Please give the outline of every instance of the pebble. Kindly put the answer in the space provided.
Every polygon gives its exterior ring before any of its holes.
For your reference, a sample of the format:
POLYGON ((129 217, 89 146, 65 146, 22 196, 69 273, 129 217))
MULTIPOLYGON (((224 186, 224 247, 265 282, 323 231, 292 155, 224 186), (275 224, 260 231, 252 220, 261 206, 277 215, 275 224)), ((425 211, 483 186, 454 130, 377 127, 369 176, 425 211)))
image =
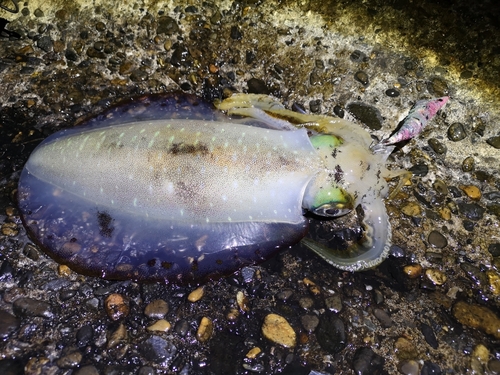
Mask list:
POLYGON ((457 301, 452 308, 452 313, 455 319, 462 324, 468 327, 475 328, 494 336, 496 339, 500 339, 500 320, 493 311, 486 307, 473 304, 469 304, 463 301, 457 301))
POLYGON ((361 347, 356 350, 352 362, 353 369, 356 375, 367 375, 380 374, 384 373, 384 365, 385 361, 384 358, 374 352, 371 348, 367 347, 361 347))
POLYGON ((351 61, 359 63, 368 60, 367 55, 363 52, 359 50, 355 50, 351 53, 350 57, 351 61))
POLYGON ((500 191, 491 191, 483 194, 483 195, 487 200, 496 201, 500 202, 500 191))
POLYGON ((266 95, 270 93, 270 91, 266 84, 263 80, 255 78, 252 78, 247 81, 248 91, 248 93, 259 94, 266 94, 266 95))
POLYGON ((207 317, 203 317, 200 322, 196 335, 197 340, 200 342, 205 342, 209 340, 212 336, 214 328, 214 327, 213 323, 211 319, 207 317))
POLYGON ((335 294, 335 295, 327 297, 325 300, 325 304, 327 309, 333 312, 338 313, 342 310, 342 299, 340 295, 339 294, 335 294))
POLYGON ((287 321, 286 319, 279 315, 271 313, 266 316, 263 323, 262 328, 262 333, 264 337, 273 342, 288 348, 293 348, 296 344, 296 333, 287 321))
POLYGON ((312 308, 314 305, 314 300, 310 297, 301 297, 298 302, 300 307, 306 310, 312 308))
POLYGON ((439 270, 435 269, 426 269, 425 274, 430 281, 435 285, 442 285, 446 282, 447 278, 446 274, 445 274, 439 270))
POLYGON ((153 324, 147 327, 146 329, 151 332, 156 331, 164 332, 168 332, 170 330, 171 326, 171 324, 167 321, 163 319, 160 319, 153 324))
POLYGON ((430 93, 438 97, 447 96, 449 95, 449 88, 447 82, 443 79, 439 77, 434 77, 429 80, 427 87, 430 93))
POLYGON ((414 360, 408 360, 410 361, 406 361, 401 364, 400 369, 401 373, 405 375, 419 375, 419 367, 418 363, 414 360))
POLYGON ((500 295, 500 276, 497 272, 492 269, 490 269, 486 271, 486 275, 488 279, 489 285, 489 287, 492 293, 496 296, 500 295))
POLYGON ((54 315, 51 308, 50 304, 46 302, 27 297, 22 297, 15 300, 13 304, 13 311, 16 316, 21 317, 34 317, 53 318, 54 315))
POLYGON ((479 200, 481 197, 481 193, 480 189, 473 185, 468 185, 464 186, 460 186, 460 189, 470 198, 474 200, 479 200))
POLYGON ((428 141, 429 146, 433 149, 433 151, 440 155, 446 153, 447 149, 447 147, 441 142, 438 139, 434 138, 430 138, 428 141))
POLYGON ((390 97, 398 97, 400 94, 400 92, 394 88, 390 88, 385 91, 385 94, 390 97))
POLYGON ((80 368, 73 372, 72 374, 77 375, 99 375, 99 372, 95 366, 91 365, 87 365, 80 368))
POLYGON ((114 321, 120 320, 121 318, 125 318, 130 313, 129 303, 128 299, 121 295, 121 294, 115 293, 111 294, 105 299, 104 304, 105 310, 110 319, 114 321))
POLYGON ((336 314, 326 313, 320 317, 320 321, 316 331, 316 337, 322 349, 332 354, 338 353, 346 347, 347 343, 347 336, 344 323, 336 314))
POLYGON ((344 118, 345 114, 345 113, 344 109, 340 106, 339 105, 335 105, 333 110, 335 115, 336 115, 340 118, 344 118))
POLYGON ((439 232, 435 230, 431 231, 428 237, 428 240, 431 245, 437 248, 443 248, 447 246, 447 239, 439 232))
POLYGON ((451 141, 457 142, 466 138, 467 134, 463 125, 463 124, 456 122, 458 123, 453 123, 448 129, 447 133, 448 137, 451 141))
POLYGON ((157 299, 149 303, 146 307, 144 311, 144 313, 148 318, 155 319, 163 319, 168 312, 169 310, 169 306, 167 302, 161 299, 157 299))
POLYGON ((68 369, 77 367, 81 362, 83 358, 83 355, 77 350, 75 350, 63 356, 56 361, 57 366, 61 368, 68 369))
POLYGON ((399 359, 402 360, 408 360, 415 359, 418 355, 417 349, 416 348, 412 341, 404 337, 399 337, 396 341, 394 345, 395 352, 399 359))
POLYGON ((193 303, 198 301, 203 297, 204 293, 204 288, 205 287, 201 286, 192 291, 187 297, 188 301, 193 303))
POLYGON ((177 352, 176 346, 171 342, 166 340, 161 337, 157 336, 152 336, 139 345, 139 350, 142 356, 148 360, 152 362, 160 363, 163 362, 168 362, 172 360, 177 352))
POLYGON ((417 217, 421 215, 421 207, 418 203, 414 202, 409 202, 409 203, 405 205, 401 208, 401 212, 406 215, 412 217, 417 217))
POLYGON ((475 221, 476 221, 480 220, 483 216, 485 212, 485 208, 475 203, 471 203, 459 202, 457 204, 460 212, 464 215, 469 219, 475 221))
POLYGON ((409 170, 412 174, 416 176, 423 177, 427 175, 429 169, 427 165, 422 163, 423 164, 417 164, 412 166, 409 170))
POLYGON ((254 347, 248 351, 246 355, 247 358, 253 359, 257 357, 262 351, 259 347, 254 347))
POLYGON ((420 375, 440 375, 442 374, 441 370, 439 366, 429 361, 425 361, 421 371, 420 375))
POLYGON ((108 349, 117 347, 119 345, 127 340, 127 330, 124 324, 120 323, 116 330, 112 332, 108 339, 107 346, 108 349))
POLYGON ((171 17, 167 16, 162 16, 158 18, 158 24, 156 32, 158 34, 164 34, 168 36, 176 34, 178 34, 180 30, 176 20, 171 17))
POLYGON ((76 336, 76 342, 78 346, 79 347, 83 347, 88 345, 92 339, 94 334, 94 330, 90 324, 88 324, 83 326, 77 331, 76 336))
POLYGON ((314 331, 317 327, 319 323, 319 319, 317 315, 313 314, 307 314, 301 317, 301 323, 305 330, 309 332, 310 333, 314 331))
POLYGON ((438 210, 438 212, 441 218, 445 220, 450 220, 452 216, 452 212, 451 212, 450 208, 445 206, 446 207, 440 207, 438 210))
POLYGON ((53 41, 51 37, 47 35, 45 35, 38 39, 36 43, 37 47, 41 49, 45 52, 51 52, 53 49, 53 41))
POLYGON ((470 172, 474 170, 475 166, 475 161, 473 157, 469 156, 470 157, 465 158, 462 163, 462 171, 466 172, 470 172))
POLYGON ((486 141, 489 145, 497 149, 500 149, 500 136, 496 136, 488 139, 486 141))
POLYGON ((488 247, 488 251, 493 257, 497 257, 500 256, 500 243, 491 243, 488 247))
POLYGON ((466 262, 460 264, 460 268, 466 273, 469 279, 473 281, 476 285, 483 286, 487 285, 487 278, 485 274, 477 267, 468 263, 464 263, 466 262))
POLYGON ((316 285, 313 281, 307 278, 304 278, 303 281, 304 285, 308 287, 309 291, 314 295, 318 295, 322 292, 321 291, 320 287, 316 285))
POLYGON ((347 109, 357 120, 361 122, 367 126, 372 130, 380 130, 382 127, 382 117, 380 111, 376 108, 370 105, 366 104, 362 102, 352 102, 347 105, 347 109))
POLYGON ((381 324, 383 328, 388 328, 392 327, 393 323, 393 322, 389 314, 385 311, 381 309, 377 308, 376 307, 373 311, 374 314, 381 324))
POLYGON ((471 352, 471 356, 478 359, 481 363, 485 364, 489 360, 490 354, 489 350, 486 346, 482 344, 479 344, 474 347, 472 354, 471 352))
POLYGON ((433 349, 437 349, 438 347, 438 342, 433 330, 430 326, 424 323, 420 323, 420 330, 422 333, 426 341, 433 349))
POLYGON ((500 374, 500 361, 496 359, 490 359, 492 360, 488 361, 488 369, 493 373, 491 374, 496 375, 500 374))
POLYGON ((249 302, 248 298, 243 291, 238 291, 236 297, 237 304, 241 311, 245 312, 249 312, 250 311, 249 302))
POLYGON ((355 80, 359 82, 364 86, 368 86, 369 84, 369 78, 367 74, 363 71, 357 71, 354 76, 355 80))
POLYGON ((319 113, 321 110, 321 100, 317 99, 309 101, 309 108, 312 113, 319 113))
POLYGON ((0 310, 0 339, 4 340, 19 328, 21 321, 20 319, 4 310, 0 310))

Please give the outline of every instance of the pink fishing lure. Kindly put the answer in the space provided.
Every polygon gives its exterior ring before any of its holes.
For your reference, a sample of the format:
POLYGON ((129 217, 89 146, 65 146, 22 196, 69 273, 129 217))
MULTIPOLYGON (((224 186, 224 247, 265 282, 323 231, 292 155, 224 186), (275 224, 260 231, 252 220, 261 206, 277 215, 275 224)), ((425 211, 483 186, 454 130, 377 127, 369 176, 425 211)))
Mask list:
POLYGON ((397 143, 401 141, 408 140, 415 137, 423 131, 427 124, 436 114, 439 110, 443 108, 450 98, 446 96, 431 100, 421 100, 415 103, 415 104, 409 112, 405 119, 403 120, 403 124, 399 130, 395 134, 381 142, 384 145, 389 145, 397 143))

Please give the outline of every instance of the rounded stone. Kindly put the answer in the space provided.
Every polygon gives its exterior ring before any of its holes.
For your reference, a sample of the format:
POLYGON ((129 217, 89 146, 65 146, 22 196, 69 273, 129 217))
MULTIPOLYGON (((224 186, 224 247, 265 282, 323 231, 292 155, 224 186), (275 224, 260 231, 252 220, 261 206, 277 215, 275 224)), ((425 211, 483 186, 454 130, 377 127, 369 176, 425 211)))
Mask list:
POLYGON ((167 321, 163 319, 160 319, 153 324, 147 327, 147 330, 151 332, 157 331, 162 332, 168 332, 171 328, 171 324, 167 321))
POLYGON ((399 337, 396 341, 394 345, 395 352, 399 359, 406 360, 414 359, 417 357, 418 353, 416 348, 414 344, 408 339, 404 337, 399 337))
POLYGON ((456 142, 462 140, 466 138, 467 134, 463 125, 463 124, 456 122, 458 123, 453 123, 448 129, 447 134, 449 139, 452 141, 456 142))
POLYGON ((474 200, 479 200, 481 197, 481 192, 479 188, 473 185, 467 185, 463 186, 460 186, 460 189, 470 198, 474 200))
POLYGON ((430 93, 439 97, 446 96, 450 95, 449 94, 449 88, 447 83, 443 78, 437 77, 432 77, 429 81, 427 85, 427 87, 430 93))
POLYGON ((403 272, 411 279, 417 278, 422 274, 423 270, 422 266, 419 264, 412 264, 408 265, 403 268, 403 272))
POLYGON ((213 323, 211 319, 207 317, 203 317, 200 322, 196 335, 197 340, 200 342, 205 342, 209 340, 212 336, 214 328, 214 327, 213 323))
POLYGON ((426 277, 435 285, 442 285, 446 282, 447 278, 446 274, 445 274, 439 270, 435 269, 427 269, 425 272, 426 277))
POLYGON ((434 230, 432 231, 431 231, 428 237, 428 240, 431 245, 437 248, 443 248, 447 246, 447 239, 439 232, 435 230, 434 230))
POLYGON ((488 139, 486 141, 489 145, 497 149, 500 149, 500 136, 496 136, 488 139))
POLYGON ((473 157, 469 156, 470 157, 465 158, 462 163, 462 171, 466 172, 470 172, 474 170, 475 165, 475 161, 473 157))
POLYGON ((107 314, 112 320, 116 321, 127 316, 128 316, 130 310, 128 298, 125 297, 117 293, 113 293, 108 296, 105 300, 104 304, 105 310, 107 314))
POLYGON ((429 146, 433 149, 433 151, 440 155, 446 153, 447 149, 445 145, 437 139, 435 138, 430 138, 428 141, 429 146))
POLYGON ((463 301, 459 301, 452 307, 452 313, 455 319, 462 324, 469 327, 478 329, 487 333, 493 336, 497 339, 500 339, 500 320, 494 312, 487 307, 473 304, 469 304, 463 301))
POLYGON ((189 301, 193 303, 198 301, 203 297, 204 293, 204 287, 202 286, 197 288, 190 293, 187 298, 188 300, 189 301))
POLYGON ((169 310, 169 306, 167 302, 161 299, 157 299, 149 303, 146 307, 144 311, 144 313, 148 318, 155 319, 161 319, 165 317, 169 310))
POLYGON ((289 348, 295 347, 296 343, 296 333, 287 321, 286 319, 279 315, 275 314, 268 314, 265 318, 262 327, 262 333, 264 337, 271 341, 275 343, 283 346, 289 348))
POLYGON ((368 86, 369 82, 369 78, 367 74, 363 71, 357 71, 354 76, 355 80, 359 82, 364 86, 368 86))
POLYGON ((390 88, 385 91, 385 94, 390 97, 396 97, 400 96, 400 92, 396 89, 394 88, 390 88))

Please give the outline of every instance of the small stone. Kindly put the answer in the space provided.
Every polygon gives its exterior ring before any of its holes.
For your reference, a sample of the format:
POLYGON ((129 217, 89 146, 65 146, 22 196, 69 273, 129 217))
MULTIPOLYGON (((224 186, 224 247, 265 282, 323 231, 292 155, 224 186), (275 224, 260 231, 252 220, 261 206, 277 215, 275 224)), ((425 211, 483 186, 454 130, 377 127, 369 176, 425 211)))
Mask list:
POLYGON ((380 374, 384 372, 384 365, 385 361, 384 358, 374 352, 371 348, 367 347, 362 347, 357 349, 354 355, 353 360, 353 370, 356 375, 367 375, 380 374))
POLYGON ((377 308, 373 310, 373 312, 376 318, 378 319, 381 324, 383 328, 388 328, 392 327, 393 323, 392 319, 391 318, 387 312, 381 309, 377 308))
POLYGON ((482 344, 479 344, 475 346, 471 355, 472 356, 478 359, 481 363, 485 364, 489 360, 490 354, 489 350, 486 346, 482 344))
POLYGON ((351 53, 350 57, 351 61, 359 63, 367 60, 368 59, 365 53, 359 50, 355 50, 351 53))
POLYGON ((369 82, 369 78, 367 74, 363 71, 357 71, 354 76, 355 80, 359 82, 364 86, 368 86, 369 82))
POLYGON ((331 312, 339 313, 342 309, 342 300, 340 294, 336 294, 334 295, 326 298, 325 300, 325 304, 328 310, 333 311, 331 312))
POLYGON ((152 336, 146 340, 139 346, 139 350, 142 356, 149 361, 158 363, 167 362, 171 361, 175 356, 177 352, 176 346, 172 343, 158 336, 152 336))
POLYGON ((412 174, 416 176, 423 177, 427 175, 429 169, 427 165, 425 164, 417 164, 415 165, 414 165, 408 170, 413 173, 412 174))
POLYGON ((400 360, 410 360, 415 359, 418 355, 418 353, 414 344, 408 339, 404 337, 399 337, 396 341, 394 347, 396 355, 397 355, 400 360))
POLYGON ((429 234, 428 239, 429 243, 433 246, 437 248, 443 248, 447 246, 447 241, 445 237, 439 232, 435 230, 429 234))
POLYGON ((78 366, 81 362, 83 358, 82 354, 78 351, 73 351, 68 354, 60 358, 56 361, 58 367, 66 369, 74 368, 78 366))
POLYGON ((169 310, 169 306, 167 302, 161 299, 157 299, 149 303, 146 307, 144 311, 144 313, 148 318, 155 319, 163 319, 168 312, 169 310))
POLYGON ((258 347, 254 347, 247 352, 246 357, 250 359, 254 359, 255 358, 261 353, 261 349, 258 347))
POLYGON ((379 110, 371 105, 366 104, 362 102, 352 102, 347 105, 347 109, 357 120, 361 122, 367 126, 372 130, 380 130, 382 127, 382 121, 383 119, 379 110))
POLYGON ((345 113, 344 109, 340 106, 339 105, 335 105, 333 110, 335 115, 336 115, 340 118, 344 118, 345 114, 345 113))
POLYGON ((304 278, 303 281, 304 285, 308 287, 309 291, 314 295, 318 295, 321 293, 321 289, 311 280, 307 278, 304 278))
POLYGON ((2 234, 6 236, 12 237, 17 235, 19 231, 18 231, 16 223, 8 222, 7 223, 3 223, 1 229, 2 234))
POLYGON ((430 93, 438 97, 447 96, 449 95, 449 88, 447 83, 443 78, 437 77, 432 77, 429 81, 427 85, 427 87, 430 93))
POLYGON ((167 16, 163 16, 158 18, 158 24, 156 32, 158 34, 164 34, 168 36, 176 34, 178 34, 180 30, 176 20, 171 17, 167 16))
POLYGON ((163 319, 160 319, 153 324, 147 327, 147 330, 151 332, 157 331, 164 332, 168 332, 171 328, 171 324, 167 321, 163 319))
POLYGON ((126 327, 121 322, 117 329, 113 332, 111 334, 109 338, 107 343, 107 347, 108 349, 117 347, 121 344, 127 341, 128 336, 126 327))
POLYGON ((72 374, 77 375, 99 375, 99 372, 95 366, 91 365, 87 365, 82 367, 81 367, 74 371, 72 374))
POLYGON ((344 323, 336 314, 326 313, 320 317, 320 322, 316 331, 316 336, 321 348, 331 354, 335 354, 340 352, 347 346, 347 336, 344 323))
POLYGON ((488 252, 494 257, 499 257, 500 255, 500 243, 491 243, 488 247, 488 252))
POLYGON ((0 339, 4 340, 10 336, 14 332, 19 328, 21 321, 20 319, 4 310, 0 310, 0 339))
POLYGON ((493 375, 497 375, 500 374, 500 361, 496 359, 491 359, 488 363, 487 368, 491 371, 493 375))
POLYGON ((70 268, 68 266, 64 265, 59 265, 58 268, 58 272, 59 276, 68 277, 70 276, 72 272, 70 268))
POLYGON ((500 136, 496 136, 488 139, 486 141, 489 145, 497 149, 500 149, 500 136))
POLYGON ((474 158, 469 156, 470 157, 465 158, 462 163, 462 171, 466 172, 470 172, 474 170, 475 166, 475 162, 474 158))
POLYGON ((461 213, 466 217, 471 220, 476 221, 480 220, 483 216, 485 211, 485 208, 475 203, 472 203, 458 202, 458 207, 461 213))
POLYGON ((435 138, 430 138, 428 141, 429 146, 438 154, 442 154, 446 153, 447 149, 446 146, 437 139, 435 138))
POLYGON ((296 343, 296 333, 287 321, 286 319, 279 315, 275 314, 268 314, 265 318, 262 327, 262 332, 265 337, 269 340, 275 343, 283 346, 289 348, 295 347, 296 343))
POLYGON ((419 367, 418 363, 414 360, 408 360, 410 361, 406 361, 401 364, 400 370, 403 375, 419 375, 419 367))
POLYGON ((105 310, 108 316, 114 321, 116 321, 127 316, 128 316, 130 310, 129 307, 129 300, 120 294, 115 293, 110 295, 105 299, 104 304, 105 310))
POLYGON ((230 35, 231 39, 236 40, 241 40, 242 38, 242 33, 239 27, 235 25, 233 25, 230 30, 230 35))
POLYGON ((500 339, 500 320, 495 313, 488 308, 483 306, 473 304, 469 304, 463 301, 459 301, 452 307, 452 313, 456 320, 462 324, 469 327, 478 329, 492 335, 497 339, 500 339))
POLYGON ((409 202, 409 203, 405 205, 401 208, 401 212, 406 215, 412 217, 417 217, 421 215, 421 207, 418 203, 414 202, 409 202))
POLYGON ((313 307, 314 305, 314 301, 312 298, 308 297, 301 297, 298 302, 299 302, 299 306, 304 309, 307 310, 313 307))
POLYGON ((392 97, 398 97, 400 94, 400 92, 394 88, 391 88, 387 90, 386 89, 385 93, 387 96, 392 97))
POLYGON ((26 297, 22 297, 15 300, 13 304, 13 311, 16 316, 21 317, 37 317, 52 318, 53 316, 52 310, 50 304, 43 301, 41 301, 31 298, 26 297))
POLYGON ((446 282, 447 278, 446 274, 436 269, 426 269, 425 274, 430 281, 435 285, 442 285, 446 282))
POLYGON ((481 193, 480 189, 473 185, 468 185, 464 186, 460 186, 460 189, 470 198, 474 200, 479 200, 481 197, 481 193))
POLYGON ((202 286, 194 290, 189 294, 187 298, 188 300, 189 301, 193 303, 198 301, 203 297, 204 293, 204 287, 202 286))
POLYGON ((438 347, 438 342, 434 333, 434 332, 430 326, 424 323, 420 323, 420 329, 426 341, 433 349, 437 349, 438 347))
POLYGON ((246 312, 250 311, 249 302, 248 297, 242 291, 238 291, 236 297, 237 304, 241 311, 246 312))
POLYGON ((448 129, 447 134, 449 139, 452 141, 456 142, 464 139, 467 135, 464 128, 463 124, 456 122, 458 123, 453 123, 448 129))
POLYGON ((196 337, 199 342, 205 342, 209 340, 212 336, 214 328, 212 320, 207 317, 203 317, 198 328, 196 335, 196 337))
POLYGON ((424 364, 424 365, 421 370, 421 375, 440 375, 442 374, 441 370, 439 366, 429 361, 425 361, 424 364))
POLYGON ((268 88, 266 83, 263 80, 255 78, 252 78, 247 81, 248 91, 249 93, 258 94, 263 94, 268 95, 270 92, 269 88, 268 88))
POLYGON ((491 292, 496 296, 500 295, 500 276, 497 272, 492 269, 490 269, 486 271, 486 276, 487 276, 491 292))
POLYGON ((37 47, 41 49, 45 52, 51 52, 53 49, 53 41, 50 36, 46 35, 38 39, 36 43, 37 47))
POLYGON ((319 113, 321 110, 321 100, 317 99, 313 100, 312 99, 309 103, 309 108, 312 113, 319 113))
POLYGON ((302 326, 303 326, 305 330, 309 332, 313 332, 317 327, 319 323, 319 319, 317 315, 313 314, 307 314, 301 317, 301 319, 302 326))

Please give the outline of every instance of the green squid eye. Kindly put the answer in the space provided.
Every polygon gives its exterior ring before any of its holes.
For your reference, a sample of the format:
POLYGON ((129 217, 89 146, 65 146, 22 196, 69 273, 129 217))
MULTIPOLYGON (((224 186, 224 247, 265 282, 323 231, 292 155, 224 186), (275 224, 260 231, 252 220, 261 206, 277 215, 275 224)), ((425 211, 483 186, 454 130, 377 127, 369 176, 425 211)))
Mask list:
POLYGON ((315 214, 324 217, 335 217, 342 216, 350 212, 354 207, 354 200, 351 194, 348 193, 340 187, 331 186, 328 188, 321 188, 316 190, 314 194, 309 196, 309 199, 305 202, 308 209, 315 214))

